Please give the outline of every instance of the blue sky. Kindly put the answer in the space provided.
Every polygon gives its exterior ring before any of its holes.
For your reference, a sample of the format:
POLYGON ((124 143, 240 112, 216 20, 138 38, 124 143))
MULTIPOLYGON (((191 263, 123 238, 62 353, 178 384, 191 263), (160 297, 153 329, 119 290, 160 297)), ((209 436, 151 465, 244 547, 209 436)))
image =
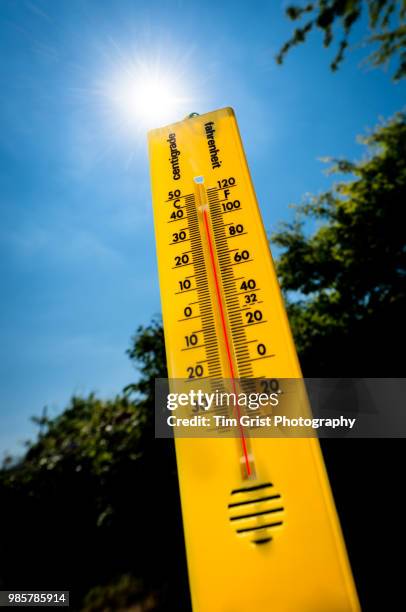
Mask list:
MULTIPOLYGON (((183 81, 188 111, 206 112, 227 105, 235 108, 266 227, 270 230, 280 221, 291 218, 290 203, 298 203, 306 192, 319 192, 331 183, 318 158, 328 155, 358 158, 363 154, 355 136, 376 124, 379 116, 387 117, 404 106, 405 85, 394 85, 384 71, 371 71, 358 67, 365 51, 357 49, 335 75, 328 68, 331 52, 323 50, 319 34, 311 36, 309 44, 291 52, 282 68, 275 66, 274 56, 292 29, 282 11, 287 2, 209 2, 102 0, 2 0, 0 7, 0 251, 1 280, 0 454, 4 451, 22 452, 21 441, 35 434, 29 416, 40 413, 45 404, 53 415, 63 408, 72 394, 95 391, 104 397, 113 396, 136 376, 124 352, 138 324, 145 324, 160 310, 145 131, 122 115, 110 93, 118 76, 130 64, 159 65, 173 76, 175 90, 183 81)), ((366 25, 361 23, 353 36, 366 32, 366 25)))

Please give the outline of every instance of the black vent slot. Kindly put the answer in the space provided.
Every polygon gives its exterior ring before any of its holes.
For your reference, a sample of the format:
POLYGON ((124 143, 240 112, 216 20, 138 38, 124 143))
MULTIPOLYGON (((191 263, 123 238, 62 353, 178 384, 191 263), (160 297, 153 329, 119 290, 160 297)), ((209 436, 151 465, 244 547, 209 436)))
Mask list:
POLYGON ((249 541, 256 545, 262 545, 271 542, 273 538, 270 534, 270 530, 283 526, 283 519, 284 507, 280 502, 281 498, 281 494, 276 491, 269 495, 274 485, 269 482, 243 487, 236 488, 231 491, 231 499, 228 507, 230 515, 229 519, 235 530, 236 534, 240 537, 252 536, 249 541))
POLYGON ((279 508, 271 509, 267 510, 250 514, 243 515, 239 516, 234 516, 229 519, 232 521, 239 520, 247 518, 252 518, 258 516, 264 515, 276 512, 280 512, 284 510, 284 508, 282 507, 277 507, 279 508))
POLYGON ((265 544, 271 541, 273 539, 270 537, 266 538, 265 538, 254 540, 253 539, 253 543, 255 543, 257 545, 265 544))
POLYGON ((232 490, 232 495, 239 493, 243 493, 253 491, 260 490, 266 488, 272 487, 274 485, 271 483, 263 483, 265 484, 254 485, 256 486, 246 487, 232 490))

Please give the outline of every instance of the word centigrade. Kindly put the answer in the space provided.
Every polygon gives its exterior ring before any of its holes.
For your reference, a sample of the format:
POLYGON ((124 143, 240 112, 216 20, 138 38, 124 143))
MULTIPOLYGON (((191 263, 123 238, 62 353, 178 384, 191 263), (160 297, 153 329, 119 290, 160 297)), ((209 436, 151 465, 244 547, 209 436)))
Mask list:
POLYGON ((172 167, 173 180, 180 180, 181 176, 179 161, 179 157, 181 153, 177 148, 176 137, 175 133, 170 133, 167 142, 169 143, 170 153, 171 156, 169 160, 172 167))

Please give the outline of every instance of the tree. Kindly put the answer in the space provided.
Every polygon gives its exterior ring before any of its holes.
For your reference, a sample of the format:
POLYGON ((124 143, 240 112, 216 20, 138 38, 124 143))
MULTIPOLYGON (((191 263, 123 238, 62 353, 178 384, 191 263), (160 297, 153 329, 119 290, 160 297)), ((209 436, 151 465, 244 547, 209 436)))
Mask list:
POLYGON ((318 196, 308 197, 304 204, 298 206, 295 220, 291 223, 284 223, 272 237, 272 242, 283 249, 276 265, 282 287, 289 299, 289 292, 298 292, 299 299, 291 300, 288 306, 290 319, 304 373, 309 376, 396 376, 403 368, 393 344, 402 342, 406 304, 406 237, 404 229, 406 220, 406 113, 399 113, 393 119, 380 125, 363 141, 367 148, 367 157, 356 164, 345 160, 333 160, 332 172, 340 174, 340 180, 328 191, 318 196), (309 232, 309 225, 313 220, 321 224, 313 233, 309 232))
POLYGON ((344 58, 345 52, 349 44, 350 34, 356 22, 360 19, 363 9, 367 8, 369 24, 371 35, 362 42, 376 47, 366 60, 374 67, 387 65, 392 58, 397 59, 398 63, 394 73, 394 79, 398 80, 406 76, 406 27, 404 20, 406 13, 406 2, 401 0, 318 0, 313 2, 291 5, 286 10, 287 15, 292 21, 304 23, 295 29, 293 35, 281 48, 276 58, 280 65, 291 48, 306 41, 308 34, 315 28, 321 29, 324 35, 324 46, 329 48, 336 38, 334 28, 340 28, 342 32, 337 52, 331 63, 331 67, 333 71, 337 70, 344 58))
POLYGON ((0 538, 1 544, 0 585, 5 588, 68 589, 72 591, 73 609, 114 611, 127 608, 143 610, 190 610, 183 536, 174 452, 172 440, 154 440, 153 427, 154 400, 153 387, 155 376, 165 376, 164 348, 158 320, 138 329, 129 352, 140 372, 137 384, 129 385, 124 393, 111 400, 101 400, 92 395, 83 398, 75 396, 60 415, 52 419, 45 416, 36 420, 41 427, 38 439, 30 444, 24 457, 17 461, 9 461, 0 471, 0 538))
MULTIPOLYGON (((129 357, 136 366, 140 374, 138 381, 127 386, 124 391, 142 400, 146 398, 152 403, 154 396, 155 378, 167 378, 167 371, 163 327, 160 318, 153 318, 150 324, 146 327, 140 326, 137 330, 136 334, 132 340, 132 344, 127 353, 129 357)), ((149 414, 154 414, 151 410, 149 414)))

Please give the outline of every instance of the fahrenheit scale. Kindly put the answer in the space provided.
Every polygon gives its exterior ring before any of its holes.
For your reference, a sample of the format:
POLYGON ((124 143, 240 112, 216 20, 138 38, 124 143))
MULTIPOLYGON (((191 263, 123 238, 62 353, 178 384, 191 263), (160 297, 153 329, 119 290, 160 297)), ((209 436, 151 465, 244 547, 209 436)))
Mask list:
MULTIPOLYGON (((206 380, 230 380, 266 378, 301 378, 301 372, 234 114, 229 107, 150 131, 149 140, 156 239, 167 361, 170 378, 193 383, 206 380)), ((248 438, 243 432, 237 432, 238 440, 227 438, 179 438, 175 440, 192 600, 194 612, 351 612, 360 610, 342 535, 317 439, 248 438)))

